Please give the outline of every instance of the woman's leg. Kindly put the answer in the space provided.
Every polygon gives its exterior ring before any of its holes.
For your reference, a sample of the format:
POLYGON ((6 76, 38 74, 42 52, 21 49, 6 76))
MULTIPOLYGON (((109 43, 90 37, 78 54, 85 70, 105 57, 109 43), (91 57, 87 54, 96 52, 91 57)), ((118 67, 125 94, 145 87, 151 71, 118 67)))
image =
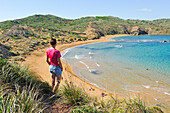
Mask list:
POLYGON ((53 93, 54 91, 55 93, 58 88, 60 83, 61 77, 61 75, 57 75, 57 82, 54 87, 53 89, 53 93))
POLYGON ((52 92, 55 86, 55 73, 52 73, 52 92))

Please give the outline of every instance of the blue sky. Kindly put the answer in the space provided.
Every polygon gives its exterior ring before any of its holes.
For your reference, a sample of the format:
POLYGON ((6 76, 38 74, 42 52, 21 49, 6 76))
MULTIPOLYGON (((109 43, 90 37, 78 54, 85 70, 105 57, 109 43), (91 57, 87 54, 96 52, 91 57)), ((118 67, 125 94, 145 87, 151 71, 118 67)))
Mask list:
POLYGON ((1 0, 0 3, 0 22, 2 21, 9 20, 18 19, 22 18, 36 14, 50 14, 61 17, 70 19, 74 19, 87 16, 112 16, 119 17, 125 19, 138 19, 151 20, 163 18, 170 18, 170 0, 1 0))

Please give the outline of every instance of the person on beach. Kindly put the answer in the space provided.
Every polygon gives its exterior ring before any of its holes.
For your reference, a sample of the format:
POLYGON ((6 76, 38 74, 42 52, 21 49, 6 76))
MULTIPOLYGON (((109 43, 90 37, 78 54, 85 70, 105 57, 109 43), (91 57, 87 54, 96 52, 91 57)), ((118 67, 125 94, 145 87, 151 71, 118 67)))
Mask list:
POLYGON ((47 59, 46 60, 49 65, 50 65, 49 70, 52 75, 52 91, 53 93, 56 92, 57 88, 58 89, 60 82, 60 81, 62 78, 61 76, 63 68, 60 60, 61 55, 59 50, 55 49, 55 48, 57 44, 56 39, 55 39, 51 37, 50 43, 51 47, 52 48, 49 48, 46 52, 47 59), (55 84, 55 80, 57 77, 57 81, 55 84))

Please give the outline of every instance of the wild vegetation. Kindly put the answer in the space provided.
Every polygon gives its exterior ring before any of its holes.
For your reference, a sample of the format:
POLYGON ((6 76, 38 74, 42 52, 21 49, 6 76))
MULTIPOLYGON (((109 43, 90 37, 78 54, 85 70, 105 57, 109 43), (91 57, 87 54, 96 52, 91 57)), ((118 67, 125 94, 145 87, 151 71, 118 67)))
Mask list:
POLYGON ((5 60, 0 57, 0 113, 36 113, 44 111, 49 105, 50 104, 48 101, 51 97, 52 99, 51 87, 47 84, 49 83, 42 82, 35 77, 28 69, 26 66, 22 66, 15 63, 11 63, 6 60, 5 60))
MULTIPOLYGON (((57 94, 53 94, 51 93, 51 89, 52 89, 47 83, 39 81, 28 69, 27 67, 19 65, 15 63, 11 63, 4 59, 0 58, 0 113, 28 113, 51 112, 52 108, 57 104, 64 105, 68 106, 64 110, 68 112, 77 113, 102 113, 129 112, 142 112, 149 113, 162 112, 161 108, 155 107, 147 107, 143 101, 139 99, 119 100, 116 98, 111 96, 111 98, 105 101, 101 100, 101 101, 96 99, 95 97, 91 97, 85 93, 83 89, 79 87, 74 85, 71 81, 65 81, 65 83, 57 94)), ((54 112, 63 112, 62 109, 57 109, 59 110, 54 112)))

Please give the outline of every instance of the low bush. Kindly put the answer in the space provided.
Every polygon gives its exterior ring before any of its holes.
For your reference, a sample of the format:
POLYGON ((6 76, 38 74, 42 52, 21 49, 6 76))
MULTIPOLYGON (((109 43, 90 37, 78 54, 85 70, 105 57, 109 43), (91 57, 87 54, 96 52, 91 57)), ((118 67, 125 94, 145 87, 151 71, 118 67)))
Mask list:
POLYGON ((21 37, 12 37, 12 39, 17 40, 17 39, 21 39, 21 37))
POLYGON ((90 100, 88 96, 85 92, 84 90, 83 92, 83 90, 72 83, 70 82, 69 84, 66 80, 65 85, 62 86, 62 91, 61 89, 62 94, 67 102, 68 103, 72 105, 83 105, 89 102, 90 100))

